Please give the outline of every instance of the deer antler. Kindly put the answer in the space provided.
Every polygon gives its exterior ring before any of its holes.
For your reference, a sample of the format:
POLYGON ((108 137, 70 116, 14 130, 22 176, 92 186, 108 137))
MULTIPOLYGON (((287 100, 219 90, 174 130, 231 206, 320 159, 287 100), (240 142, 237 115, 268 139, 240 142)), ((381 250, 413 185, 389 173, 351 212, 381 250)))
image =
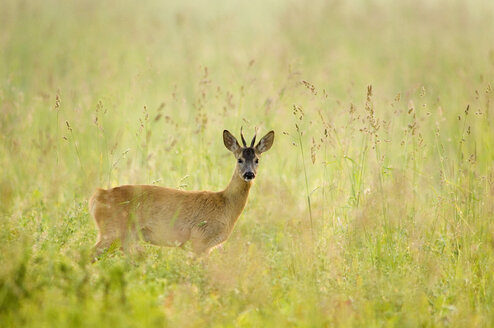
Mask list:
POLYGON ((242 142, 244 147, 246 147, 246 143, 245 139, 243 135, 243 126, 241 126, 241 128, 240 133, 242 142))
POLYGON ((255 143, 258 130, 257 126, 255 129, 255 133, 250 145, 250 147, 254 147, 254 145, 255 143))

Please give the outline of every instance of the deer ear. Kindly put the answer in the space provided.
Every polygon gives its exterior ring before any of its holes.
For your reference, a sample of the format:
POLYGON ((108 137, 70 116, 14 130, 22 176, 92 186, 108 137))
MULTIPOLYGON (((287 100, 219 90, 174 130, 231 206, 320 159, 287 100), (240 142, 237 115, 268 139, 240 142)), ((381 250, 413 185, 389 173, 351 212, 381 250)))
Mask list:
POLYGON ((236 152, 240 147, 237 140, 236 139, 228 130, 224 130, 223 133, 223 139, 225 147, 232 152, 236 152))
POLYGON ((274 131, 270 131, 260 140, 255 149, 258 153, 262 153, 267 151, 271 148, 274 141, 274 131))

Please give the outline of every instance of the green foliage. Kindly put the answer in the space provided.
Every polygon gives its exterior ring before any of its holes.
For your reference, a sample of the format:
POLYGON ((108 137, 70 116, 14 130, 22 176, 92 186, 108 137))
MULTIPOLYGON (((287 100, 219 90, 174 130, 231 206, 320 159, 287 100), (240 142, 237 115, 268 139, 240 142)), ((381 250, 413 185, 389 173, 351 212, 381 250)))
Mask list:
POLYGON ((492 1, 331 1, 213 2, 181 1, 5 1, 0 10, 0 309, 0 327, 85 327, 322 326, 409 327, 424 326, 488 327, 494 325, 494 129, 494 43, 494 6, 492 1), (228 184, 235 162, 222 143, 222 130, 239 131, 242 125, 246 132, 276 130, 275 146, 263 156, 248 204, 229 240, 205 261, 195 260, 187 250, 143 245, 142 253, 123 255, 116 244, 95 263, 90 263, 90 251, 97 234, 86 205, 93 189, 131 183, 163 185, 187 190, 219 190, 228 184))

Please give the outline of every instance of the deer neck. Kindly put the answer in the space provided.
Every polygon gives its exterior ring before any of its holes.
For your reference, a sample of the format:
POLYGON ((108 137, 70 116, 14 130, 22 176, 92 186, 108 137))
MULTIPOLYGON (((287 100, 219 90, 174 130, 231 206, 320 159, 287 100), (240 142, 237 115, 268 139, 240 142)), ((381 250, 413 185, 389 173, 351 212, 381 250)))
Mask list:
POLYGON ((241 213, 247 201, 248 196, 252 181, 248 182, 240 178, 235 169, 229 184, 223 192, 223 194, 227 202, 227 205, 231 211, 232 217, 233 224, 241 213))

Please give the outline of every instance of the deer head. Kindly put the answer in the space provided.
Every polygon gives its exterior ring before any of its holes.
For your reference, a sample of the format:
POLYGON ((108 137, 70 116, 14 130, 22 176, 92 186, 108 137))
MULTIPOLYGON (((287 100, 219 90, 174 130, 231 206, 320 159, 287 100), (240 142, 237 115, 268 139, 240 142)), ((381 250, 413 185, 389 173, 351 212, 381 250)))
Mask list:
POLYGON ((223 139, 225 147, 233 153, 237 161, 236 171, 240 178, 248 182, 253 180, 256 176, 261 153, 268 151, 272 146, 274 139, 274 131, 269 132, 260 140, 256 146, 255 145, 257 130, 249 146, 247 145, 241 128, 240 134, 243 146, 240 145, 235 137, 227 130, 223 130, 223 139))

